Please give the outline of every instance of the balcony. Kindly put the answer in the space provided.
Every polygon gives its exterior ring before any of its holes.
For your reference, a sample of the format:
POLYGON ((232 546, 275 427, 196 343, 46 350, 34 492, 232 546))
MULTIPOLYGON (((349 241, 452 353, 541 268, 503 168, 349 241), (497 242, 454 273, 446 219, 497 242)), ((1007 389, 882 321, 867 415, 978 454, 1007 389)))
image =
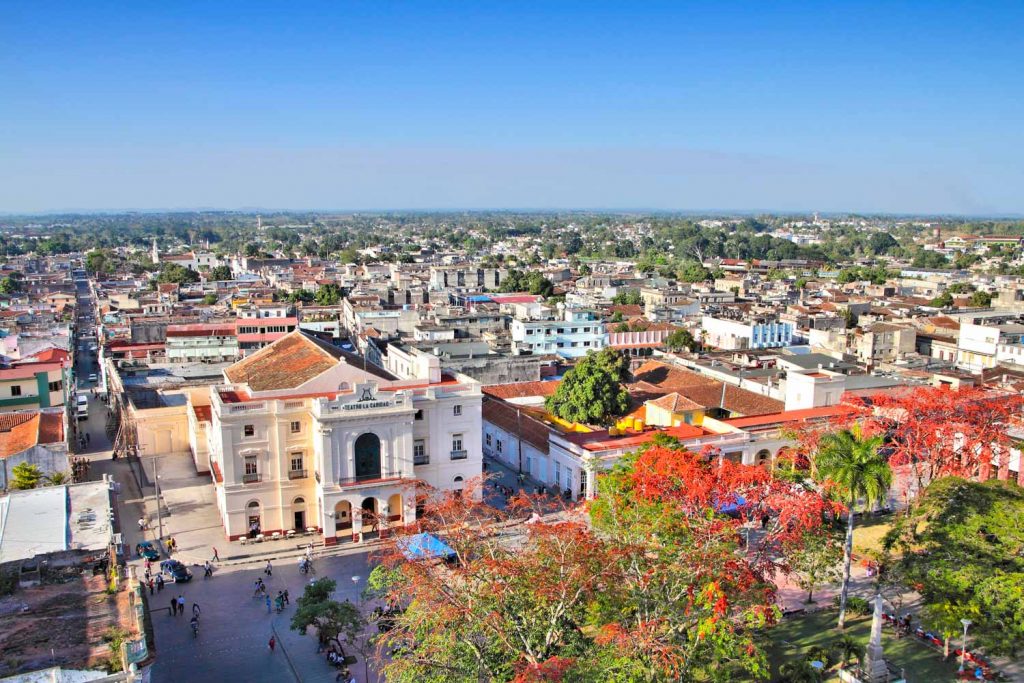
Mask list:
POLYGON ((420 455, 414 455, 413 459, 414 465, 425 465, 429 464, 430 460, 429 455, 425 454, 420 455))
POLYGON ((358 475, 353 477, 339 478, 338 483, 341 486, 357 485, 367 483, 373 483, 385 480, 400 479, 404 476, 401 471, 383 471, 378 474, 370 474, 358 475))
POLYGON ((451 460, 462 460, 468 458, 468 451, 464 450, 451 450, 451 460))
POLYGON ((305 469, 301 469, 297 470, 289 470, 288 475, 289 480, 304 479, 308 477, 308 471, 305 469))
POLYGON ((262 481, 262 475, 259 473, 247 473, 242 475, 242 482, 247 484, 250 483, 258 483, 262 481))

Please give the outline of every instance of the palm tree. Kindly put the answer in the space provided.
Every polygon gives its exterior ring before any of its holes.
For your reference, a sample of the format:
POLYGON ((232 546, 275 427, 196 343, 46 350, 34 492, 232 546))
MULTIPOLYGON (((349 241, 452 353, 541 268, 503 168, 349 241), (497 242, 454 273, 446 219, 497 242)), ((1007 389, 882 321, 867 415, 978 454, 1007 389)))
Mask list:
POLYGON ((844 565, 838 625, 840 629, 844 628, 851 569, 854 522, 854 509, 859 500, 863 500, 866 507, 871 507, 884 500, 892 481, 892 473, 885 458, 877 452, 883 441, 883 436, 865 437, 858 424, 851 428, 828 434, 821 438, 815 460, 819 476, 834 483, 849 506, 847 530, 844 549, 844 565))
POLYGON ((60 471, 54 471, 45 477, 47 485, 62 485, 71 483, 71 477, 68 472, 60 471))

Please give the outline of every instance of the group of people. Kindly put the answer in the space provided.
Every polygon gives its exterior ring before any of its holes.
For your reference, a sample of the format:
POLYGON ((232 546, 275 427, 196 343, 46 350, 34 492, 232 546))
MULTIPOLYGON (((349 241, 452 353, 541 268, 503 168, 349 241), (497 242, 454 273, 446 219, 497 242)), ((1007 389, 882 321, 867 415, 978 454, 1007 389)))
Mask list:
POLYGON ((146 559, 145 561, 146 565, 144 576, 144 584, 148 586, 151 597, 156 592, 162 591, 165 585, 165 581, 161 572, 158 572, 154 578, 150 568, 150 560, 146 559))

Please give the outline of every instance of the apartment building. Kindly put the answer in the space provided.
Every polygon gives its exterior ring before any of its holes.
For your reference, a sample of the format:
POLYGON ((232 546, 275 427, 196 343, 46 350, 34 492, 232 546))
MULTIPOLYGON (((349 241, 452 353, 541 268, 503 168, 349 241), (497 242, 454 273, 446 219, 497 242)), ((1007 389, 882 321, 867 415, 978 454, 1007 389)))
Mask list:
POLYGON ((963 321, 960 325, 957 347, 956 365, 962 369, 977 373, 996 366, 997 356, 1012 357, 1012 347, 1021 344, 1024 339, 1024 324, 1013 322, 987 325, 963 321))
POLYGON ((549 308, 543 310, 541 319, 513 319, 510 327, 513 353, 556 354, 565 358, 577 358, 585 356, 589 351, 602 349, 608 345, 608 335, 598 313, 594 310, 560 305, 556 313, 549 308))
POLYGON ((168 362, 181 363, 208 362, 224 362, 236 360, 240 354, 240 348, 235 326, 233 323, 211 324, 196 324, 168 325, 166 329, 165 351, 168 362))
POLYGON ((766 317, 760 318, 732 319, 721 317, 703 316, 701 325, 705 341, 712 346, 725 350, 764 349, 788 346, 793 343, 793 324, 766 317))
POLYGON ((358 542, 368 534, 386 534, 389 527, 415 521, 417 490, 457 491, 482 472, 480 384, 463 375, 442 371, 437 363, 421 362, 404 380, 299 330, 223 370, 225 383, 209 388, 208 397, 194 390, 188 399, 193 438, 206 438, 192 449, 206 454, 215 483, 217 503, 227 536, 236 540, 254 528, 265 534, 309 527, 323 529, 326 543, 358 542))

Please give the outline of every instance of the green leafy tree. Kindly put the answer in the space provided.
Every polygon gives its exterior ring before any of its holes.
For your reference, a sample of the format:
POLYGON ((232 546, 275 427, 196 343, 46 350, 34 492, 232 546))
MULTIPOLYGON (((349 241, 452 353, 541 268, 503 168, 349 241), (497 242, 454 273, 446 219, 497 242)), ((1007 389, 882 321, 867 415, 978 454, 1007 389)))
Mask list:
POLYGON ((358 251, 352 248, 348 248, 341 251, 338 256, 339 261, 343 264, 355 263, 359 263, 360 259, 358 251))
POLYGON ((609 347, 597 352, 592 352, 578 361, 576 365, 568 371, 554 394, 546 399, 546 406, 553 414, 569 422, 589 424, 606 423, 615 417, 623 415, 629 409, 629 394, 623 385, 628 373, 628 360, 619 352, 609 347))
POLYGON ((182 284, 198 282, 200 278, 200 274, 191 269, 172 262, 167 262, 162 265, 157 281, 161 283, 173 283, 182 284))
POLYGON ((208 275, 209 280, 218 281, 233 280, 233 275, 230 268, 224 265, 220 265, 211 269, 208 275))
POLYGON ((103 250, 96 250, 88 252, 85 261, 86 269, 97 275, 111 272, 112 268, 112 262, 107 252, 103 250))
POLYGON ((218 298, 216 294, 211 293, 204 296, 202 300, 202 304, 209 306, 214 305, 218 302, 218 298))
POLYGON ((972 619, 971 640, 991 654, 1015 657, 1024 649, 1024 538, 1024 489, 1011 482, 994 479, 981 482, 954 477, 941 477, 930 484, 908 516, 900 516, 884 542, 901 555, 901 563, 910 583, 916 586, 923 602, 922 619, 928 627, 940 632, 948 639, 962 633, 961 618, 972 619))
POLYGON ((45 476, 46 485, 56 486, 71 483, 71 476, 68 472, 62 471, 55 471, 45 476))
POLYGON ((955 294, 971 293, 976 291, 976 288, 973 284, 964 282, 958 282, 951 285, 947 288, 948 292, 955 294))
POLYGON ((319 635, 326 640, 335 642, 340 647, 356 647, 365 622, 357 607, 349 601, 340 602, 330 597, 336 587, 335 580, 328 578, 320 578, 306 585, 303 594, 296 600, 296 610, 290 622, 290 628, 304 634, 310 626, 315 627, 319 635))
POLYGON ((307 289, 301 289, 290 292, 287 299, 290 303, 300 303, 307 304, 312 303, 315 299, 315 295, 307 289))
POLYGON ((20 290, 20 283, 16 280, 9 276, 0 280, 0 293, 7 294, 11 294, 20 290))
POLYGON ((694 283, 706 281, 712 278, 710 271, 697 261, 688 261, 679 266, 675 274, 680 281, 694 283))
POLYGON ((954 302, 952 295, 948 291, 933 299, 930 303, 931 306, 939 308, 948 308, 953 306, 954 302))
POLYGON ((616 305, 640 305, 642 302, 641 294, 635 290, 629 290, 631 291, 621 292, 615 295, 612 299, 612 303, 616 305))
POLYGON ((849 588, 852 555, 855 509, 860 500, 869 508, 884 501, 892 482, 892 472, 884 457, 877 452, 883 443, 883 436, 865 436, 858 425, 852 428, 826 434, 820 440, 814 462, 819 477, 835 485, 838 494, 848 506, 846 539, 844 544, 843 575, 838 626, 841 630, 845 626, 846 610, 849 588))
POLYGON ((17 490, 26 490, 36 488, 42 481, 44 477, 42 470, 36 465, 28 462, 23 462, 11 468, 11 488, 17 490))
POLYGON ((329 283, 320 286, 315 295, 314 299, 317 304, 323 306, 332 306, 337 304, 342 298, 342 291, 335 283, 329 283))
POLYGON ((973 307, 990 307, 993 298, 991 293, 984 291, 975 291, 970 298, 970 305, 973 307))
POLYGON ((805 603, 813 603, 813 592, 818 587, 838 580, 842 577, 841 566, 844 554, 841 531, 832 526, 824 526, 807 532, 793 551, 788 554, 791 571, 795 574, 797 584, 808 592, 805 603))
POLYGON ((665 339, 664 344, 669 350, 678 351, 685 349, 692 350, 696 348, 697 344, 693 336, 688 330, 682 329, 677 329, 669 334, 665 339))

